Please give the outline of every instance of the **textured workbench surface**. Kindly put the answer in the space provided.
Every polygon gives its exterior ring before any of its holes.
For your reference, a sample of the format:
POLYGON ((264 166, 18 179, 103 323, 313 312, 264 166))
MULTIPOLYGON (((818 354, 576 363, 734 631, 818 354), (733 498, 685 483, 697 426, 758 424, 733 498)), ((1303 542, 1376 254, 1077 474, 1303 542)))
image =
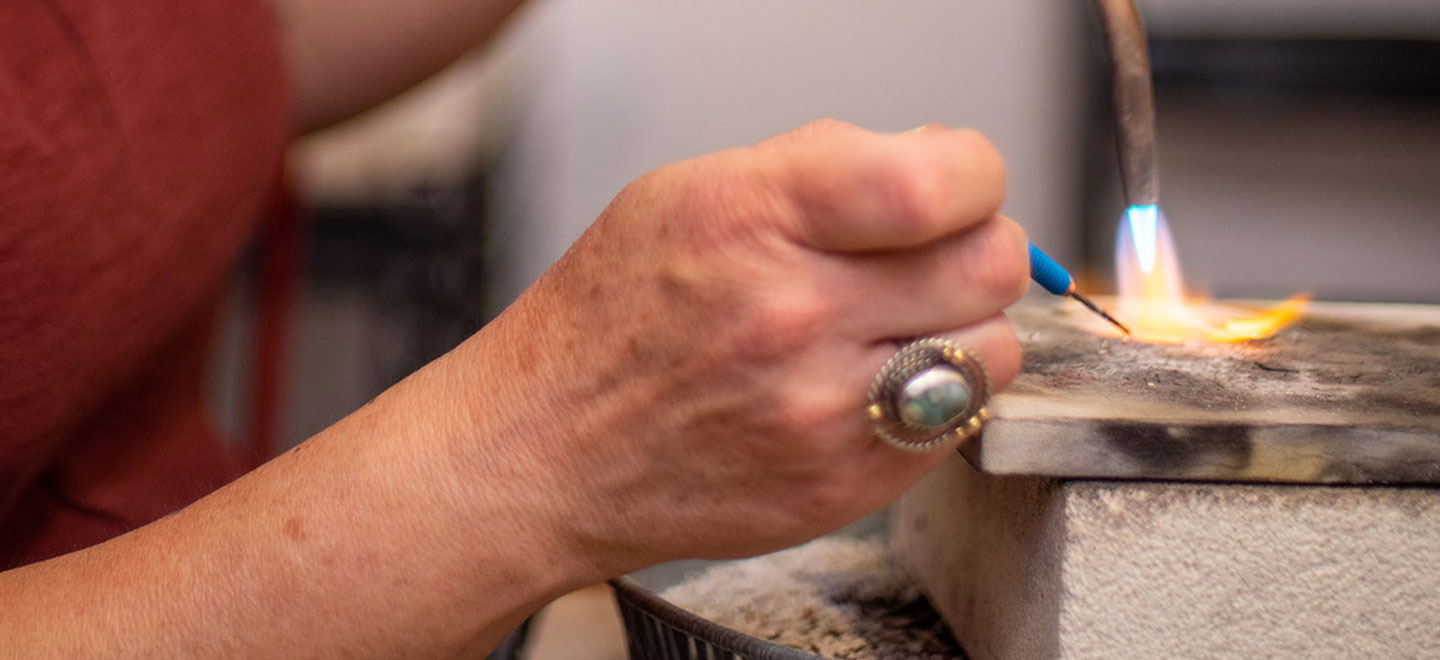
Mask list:
POLYGON ((981 437, 961 450, 973 465, 989 473, 1073 477, 1358 483, 1440 483, 1440 306, 1315 303, 1301 320, 1267 340, 1238 344, 1191 343, 1175 346, 1119 341, 1097 318, 1075 304, 1045 302, 1021 304, 1010 312, 1026 350, 1023 374, 991 405, 994 416, 981 437))

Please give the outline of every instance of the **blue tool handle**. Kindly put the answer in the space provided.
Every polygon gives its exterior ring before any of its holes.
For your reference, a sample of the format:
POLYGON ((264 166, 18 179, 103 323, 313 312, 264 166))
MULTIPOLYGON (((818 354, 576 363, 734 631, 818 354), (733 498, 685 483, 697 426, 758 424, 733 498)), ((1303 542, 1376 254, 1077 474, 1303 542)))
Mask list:
POLYGON ((1073 290, 1073 280, 1070 274, 1060 265, 1032 243, 1028 245, 1031 275, 1032 279, 1048 292, 1057 295, 1069 295, 1073 290))

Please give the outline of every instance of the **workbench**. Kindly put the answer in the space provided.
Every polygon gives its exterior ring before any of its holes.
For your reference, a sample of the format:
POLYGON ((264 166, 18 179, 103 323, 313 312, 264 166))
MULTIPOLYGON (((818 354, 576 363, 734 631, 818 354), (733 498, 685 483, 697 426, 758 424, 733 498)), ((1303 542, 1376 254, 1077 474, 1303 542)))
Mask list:
POLYGON ((1026 350, 1023 372, 1009 391, 996 397, 984 434, 904 497, 892 515, 891 536, 899 554, 973 659, 1440 657, 1440 443, 1440 307, 1317 303, 1303 319, 1270 340, 1239 345, 1153 345, 1119 342, 1079 307, 1026 303, 1011 313, 1026 350))

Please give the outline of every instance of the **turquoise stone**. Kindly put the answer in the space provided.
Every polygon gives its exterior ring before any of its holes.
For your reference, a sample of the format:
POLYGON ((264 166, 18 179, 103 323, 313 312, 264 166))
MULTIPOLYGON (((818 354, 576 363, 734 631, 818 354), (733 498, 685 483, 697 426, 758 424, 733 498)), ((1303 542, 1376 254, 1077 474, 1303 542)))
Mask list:
POLYGON ((972 399, 971 387, 960 372, 950 366, 935 366, 921 372, 906 382, 897 399, 897 411, 901 422, 914 428, 931 429, 944 427, 952 423, 970 407, 972 399))

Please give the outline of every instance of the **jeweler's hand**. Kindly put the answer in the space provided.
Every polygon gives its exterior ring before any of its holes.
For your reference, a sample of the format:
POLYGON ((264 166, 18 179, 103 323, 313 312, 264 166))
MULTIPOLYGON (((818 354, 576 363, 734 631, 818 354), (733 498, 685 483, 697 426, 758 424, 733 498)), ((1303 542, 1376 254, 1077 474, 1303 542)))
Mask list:
POLYGON ((508 311, 463 347, 491 379, 483 415, 503 422, 500 445, 521 454, 540 488, 550 488, 574 539, 592 552, 603 571, 616 572, 674 558, 739 556, 777 549, 832 530, 892 500, 949 452, 906 453, 878 442, 865 415, 868 385, 905 337, 944 335, 982 356, 995 391, 1007 386, 1019 368, 1019 345, 1001 311, 1021 295, 1028 283, 1027 241, 1021 227, 996 213, 1004 195, 1003 162, 996 150, 976 132, 933 127, 901 134, 878 134, 826 120, 756 145, 659 168, 630 184, 565 256, 508 311))

